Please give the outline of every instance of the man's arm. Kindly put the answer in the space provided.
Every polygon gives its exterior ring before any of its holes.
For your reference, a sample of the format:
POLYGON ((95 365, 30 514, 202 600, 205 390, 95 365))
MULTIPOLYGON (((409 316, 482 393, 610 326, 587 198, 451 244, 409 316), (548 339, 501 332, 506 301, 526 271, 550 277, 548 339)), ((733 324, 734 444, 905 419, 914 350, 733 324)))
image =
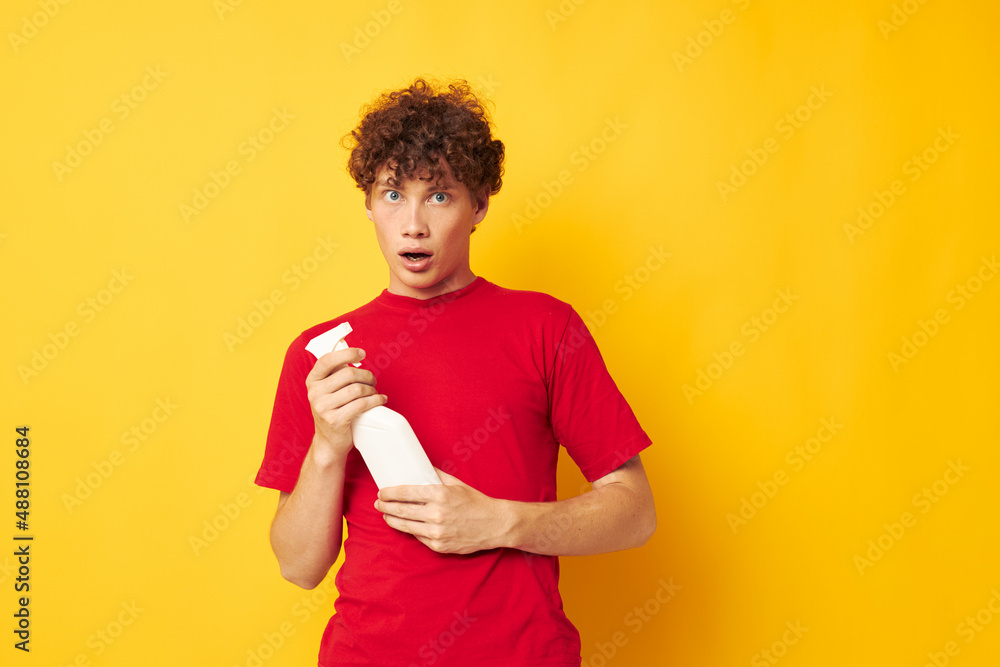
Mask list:
POLYGON ((321 450, 315 439, 303 463, 298 481, 292 493, 282 491, 270 530, 270 541, 284 578, 305 589, 315 588, 323 579, 338 557, 342 541, 342 512, 346 457, 326 456, 316 453, 321 450))
POLYGON ((469 553, 490 548, 509 547, 544 555, 564 556, 598 554, 641 546, 652 536, 656 526, 654 499, 640 457, 636 455, 616 470, 594 481, 592 490, 579 496, 561 501, 528 503, 491 498, 440 470, 443 485, 423 486, 401 486, 382 489, 375 506, 392 528, 412 534, 433 550, 444 553, 469 553))
POLYGON ((351 421, 367 409, 386 403, 386 396, 376 393, 374 374, 350 365, 364 358, 364 352, 356 348, 328 353, 319 358, 306 379, 307 390, 315 424, 315 435, 305 458, 295 487, 291 493, 282 492, 270 532, 271 544, 285 579, 303 588, 312 589, 321 582, 338 557, 342 540, 343 490, 347 457, 352 446, 351 421))

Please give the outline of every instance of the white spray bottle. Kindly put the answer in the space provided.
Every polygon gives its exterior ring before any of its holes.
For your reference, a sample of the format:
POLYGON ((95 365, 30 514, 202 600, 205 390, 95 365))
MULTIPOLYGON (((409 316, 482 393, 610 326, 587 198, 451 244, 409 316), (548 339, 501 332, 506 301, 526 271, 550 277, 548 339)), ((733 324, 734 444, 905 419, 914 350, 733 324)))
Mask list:
MULTIPOLYGON (((442 484, 407 420, 400 414, 384 406, 377 406, 364 412, 352 422, 352 433, 354 444, 361 454, 379 489, 399 485, 421 485, 442 484)), ((318 358, 332 350, 341 350, 349 347, 344 339, 352 330, 350 323, 345 322, 309 341, 305 349, 318 358)))

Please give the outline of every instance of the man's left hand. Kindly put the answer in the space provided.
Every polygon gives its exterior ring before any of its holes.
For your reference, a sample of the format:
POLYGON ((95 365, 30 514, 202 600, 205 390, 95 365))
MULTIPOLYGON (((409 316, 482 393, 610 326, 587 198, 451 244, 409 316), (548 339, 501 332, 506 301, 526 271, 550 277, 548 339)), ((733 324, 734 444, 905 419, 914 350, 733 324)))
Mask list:
POLYGON ((374 508, 383 514, 388 526, 412 535, 436 552, 464 554, 503 546, 503 538, 510 520, 503 501, 489 497, 444 471, 436 469, 442 485, 412 485, 389 487, 380 490, 374 508))

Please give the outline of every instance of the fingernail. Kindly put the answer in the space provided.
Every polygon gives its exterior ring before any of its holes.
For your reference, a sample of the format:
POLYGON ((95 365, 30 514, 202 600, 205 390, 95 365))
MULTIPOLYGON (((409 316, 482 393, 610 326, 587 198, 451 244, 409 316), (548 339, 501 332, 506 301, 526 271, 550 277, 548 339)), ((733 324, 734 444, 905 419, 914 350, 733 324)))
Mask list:
POLYGON ((364 350, 362 349, 358 351, 360 352, 360 358, 365 358, 366 354, 364 350))

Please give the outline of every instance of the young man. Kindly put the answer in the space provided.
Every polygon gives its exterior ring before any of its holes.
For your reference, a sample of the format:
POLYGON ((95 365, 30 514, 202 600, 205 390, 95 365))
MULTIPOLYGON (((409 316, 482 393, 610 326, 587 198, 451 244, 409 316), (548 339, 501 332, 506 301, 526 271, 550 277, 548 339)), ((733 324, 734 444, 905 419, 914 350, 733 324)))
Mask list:
POLYGON ((320 666, 580 666, 580 636, 564 614, 558 588, 558 556, 602 553, 643 545, 656 529, 653 499, 638 453, 651 443, 612 380, 584 323, 570 306, 542 293, 504 289, 475 275, 470 268, 470 235, 487 214, 490 196, 500 190, 504 145, 493 137, 485 110, 463 81, 438 90, 419 78, 408 88, 381 96, 353 132, 349 171, 365 194, 366 209, 389 270, 388 288, 368 304, 303 332, 287 349, 257 484, 281 491, 269 537, 284 578, 306 589, 318 586, 340 555, 343 517, 348 525, 344 562, 336 576, 338 598, 320 647, 320 666), (443 484, 378 489, 351 440, 351 421, 364 411, 385 403, 409 421, 443 484), (568 500, 556 501, 556 460, 562 445, 592 484, 593 490, 568 500), (314 358, 303 347, 315 336, 344 321, 351 323, 350 348, 314 358))

